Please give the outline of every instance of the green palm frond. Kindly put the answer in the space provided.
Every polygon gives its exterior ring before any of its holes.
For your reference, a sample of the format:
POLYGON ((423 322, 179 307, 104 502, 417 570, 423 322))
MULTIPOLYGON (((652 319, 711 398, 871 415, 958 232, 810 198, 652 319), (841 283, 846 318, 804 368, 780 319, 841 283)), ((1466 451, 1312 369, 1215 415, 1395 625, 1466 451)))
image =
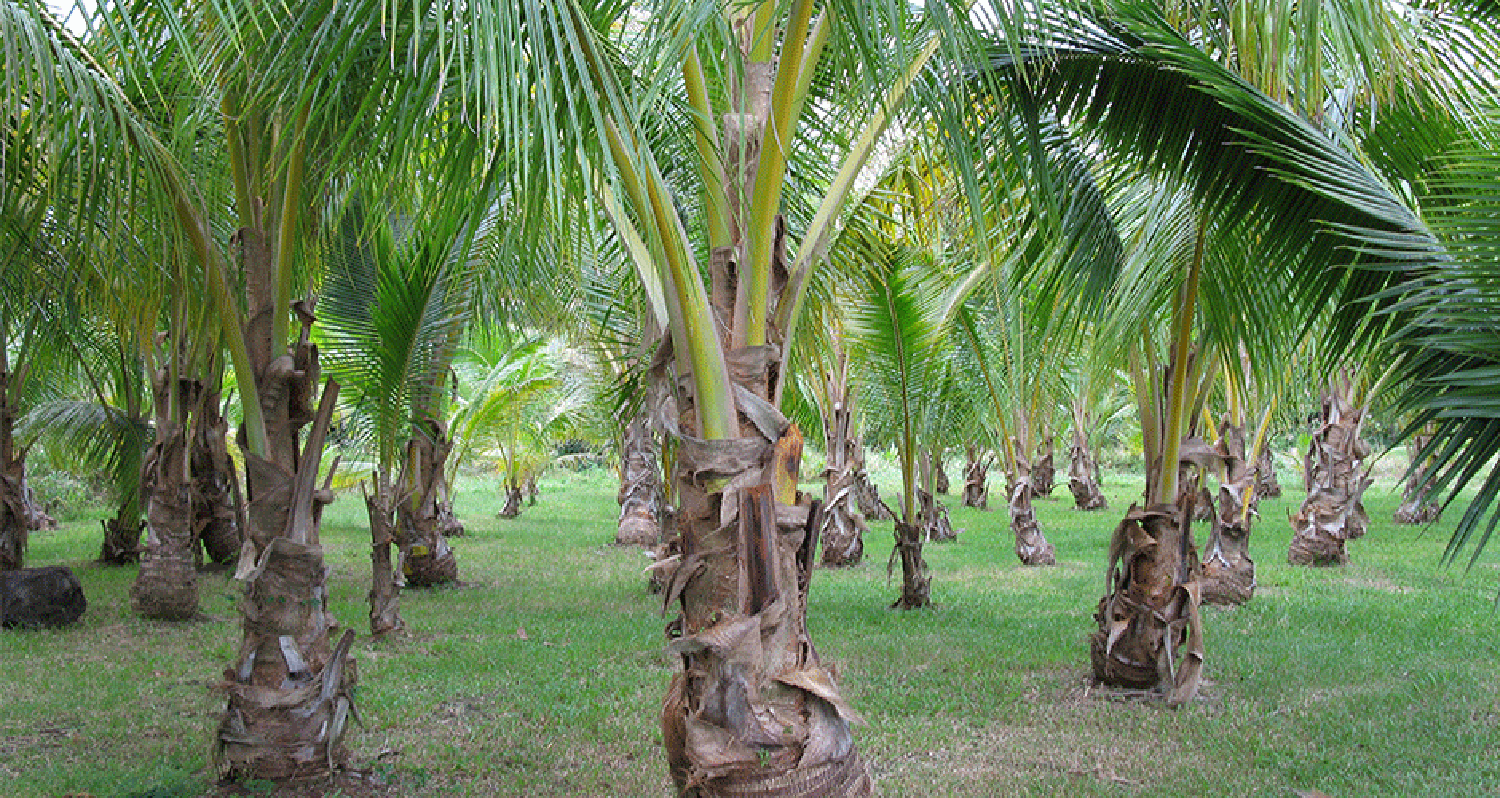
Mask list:
POLYGON ((52 401, 36 406, 23 419, 17 430, 24 439, 42 442, 69 457, 80 471, 92 471, 109 475, 116 501, 124 502, 139 493, 142 462, 154 436, 152 424, 145 418, 131 416, 112 406, 83 401, 52 401))
POLYGON ((469 239, 452 216, 435 220, 421 217, 366 220, 355 210, 342 221, 319 309, 329 343, 329 369, 342 382, 345 401, 368 419, 374 431, 380 462, 393 467, 401 440, 415 421, 436 415, 443 396, 442 387, 469 315, 472 278, 465 255, 469 239))
POLYGON ((1367 166, 1312 125, 1220 65, 1177 32, 1150 7, 1136 4, 1119 6, 1110 19, 1058 33, 1018 59, 1010 51, 994 54, 989 67, 1010 80, 1014 97, 1026 105, 1046 108, 1115 158, 1134 161, 1149 173, 1181 180, 1205 214, 1233 225, 1258 242, 1260 263, 1298 264, 1288 290, 1301 323, 1331 305, 1340 309, 1340 321, 1334 332, 1346 339, 1372 337, 1378 332, 1365 323, 1372 305, 1387 308, 1390 302, 1372 300, 1382 291, 1442 260, 1441 247, 1418 217, 1367 166))
POLYGON ((903 518, 913 519, 919 447, 929 443, 924 439, 932 395, 938 390, 940 378, 944 373, 940 292, 924 278, 931 272, 930 255, 906 248, 872 246, 867 270, 861 276, 860 299, 849 312, 849 348, 859 382, 871 439, 893 442, 903 465, 903 518))
POLYGON ((1415 319, 1397 338, 1397 344, 1407 355, 1399 370, 1409 386, 1401 396, 1400 407, 1415 413, 1409 432, 1433 422, 1437 431, 1426 451, 1436 457, 1429 476, 1431 492, 1451 505, 1469 485, 1477 484, 1473 499, 1456 527, 1444 557, 1453 561, 1466 549, 1472 549, 1471 564, 1485 548, 1500 520, 1500 470, 1492 462, 1500 447, 1500 405, 1493 387, 1500 378, 1500 224, 1500 202, 1494 191, 1494 176, 1500 168, 1500 114, 1494 115, 1488 134, 1471 137, 1434 184, 1446 200, 1429 214, 1433 225, 1456 257, 1409 294, 1402 305, 1415 319))

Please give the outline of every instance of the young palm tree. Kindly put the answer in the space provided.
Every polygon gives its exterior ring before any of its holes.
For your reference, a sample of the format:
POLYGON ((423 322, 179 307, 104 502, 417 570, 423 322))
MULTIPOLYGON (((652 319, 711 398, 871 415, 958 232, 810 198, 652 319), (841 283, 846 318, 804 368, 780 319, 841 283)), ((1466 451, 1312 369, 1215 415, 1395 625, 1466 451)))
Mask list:
POLYGON ((419 134, 454 118, 440 101, 440 65, 414 55, 442 34, 435 28, 389 20, 378 4, 353 1, 291 10, 236 2, 189 8, 166 2, 102 8, 86 50, 35 4, 0 4, 0 27, 6 40, 26 46, 5 48, 6 108, 30 108, 53 152, 84 148, 89 157, 57 161, 47 178, 67 182, 78 207, 53 205, 60 218, 75 220, 106 211, 149 219, 169 236, 177 285, 201 284, 215 317, 209 329, 173 332, 174 346, 225 347, 238 386, 249 498, 247 538, 238 575, 247 580, 242 643, 226 686, 230 701, 218 734, 224 769, 229 774, 276 779, 324 773, 343 759, 340 743, 350 709, 349 638, 333 646, 317 530, 321 507, 332 497, 318 483, 318 468, 336 388, 315 400, 321 377, 311 336, 312 303, 293 300, 314 270, 316 222, 332 197, 337 177, 351 170, 393 166, 419 134), (133 92, 159 99, 149 123, 128 101, 116 76, 129 76, 133 92), (411 59, 389 57, 410 47, 411 59))
POLYGON ((891 560, 901 562, 902 592, 892 608, 911 609, 929 606, 931 577, 921 552, 929 535, 927 511, 920 497, 925 492, 931 501, 931 469, 922 466, 939 411, 933 396, 944 376, 939 293, 920 275, 931 268, 916 252, 893 247, 886 252, 872 251, 860 299, 849 311, 855 362, 873 433, 892 441, 901 466, 902 487, 891 560))
POLYGON ((566 437, 565 428, 578 411, 578 396, 568 396, 556 361, 557 351, 546 337, 536 336, 513 342, 509 333, 495 331, 477 333, 455 363, 459 376, 459 401, 450 424, 456 443, 455 465, 477 456, 495 461, 501 476, 501 488, 506 500, 499 517, 512 518, 520 515, 525 486, 540 473, 551 459, 552 446, 566 437))
MULTIPOLYGON (((469 317, 474 267, 468 255, 474 235, 457 214, 400 213, 395 208, 357 206, 342 221, 338 256, 324 283, 323 306, 333 371, 345 387, 346 401, 354 410, 355 425, 366 429, 375 452, 375 468, 366 497, 372 536, 371 632, 378 636, 402 629, 397 602, 397 573, 418 587, 456 580, 457 561, 439 523, 447 485, 445 402, 448 376, 469 317), (401 551, 400 566, 393 569, 390 552, 392 543, 401 551)), ((432 203, 435 208, 466 199, 462 196, 432 203)), ((468 196, 471 206, 484 206, 468 196)))
POLYGON ((672 648, 682 656, 683 670, 668 693, 663 733, 673 775, 680 788, 707 795, 792 782, 822 784, 823 794, 863 794, 870 784, 847 727, 853 715, 805 640, 805 598, 812 558, 805 551, 807 506, 795 491, 802 436, 778 411, 785 384, 785 350, 799 321, 804 288, 844 207, 844 198, 907 89, 941 43, 935 32, 956 30, 947 6, 930 5, 925 27, 903 7, 876 3, 820 9, 810 0, 788 3, 677 3, 627 24, 640 80, 673 79, 660 90, 630 90, 596 31, 611 29, 576 6, 548 15, 527 5, 528 25, 552 25, 572 47, 560 56, 592 84, 572 95, 574 114, 588 114, 607 191, 601 204, 631 252, 658 318, 669 320, 671 363, 684 388, 678 396, 681 557, 666 579, 668 602, 683 602, 672 648), (656 130, 636 123, 661 112, 683 120, 691 139, 680 150, 654 147, 656 130), (805 157, 847 141, 838 174, 805 157), (643 113, 642 100, 666 97, 679 104, 643 113), (807 719, 793 724, 764 725, 772 717, 807 719), (668 171, 672 162, 692 165, 686 172, 668 171))

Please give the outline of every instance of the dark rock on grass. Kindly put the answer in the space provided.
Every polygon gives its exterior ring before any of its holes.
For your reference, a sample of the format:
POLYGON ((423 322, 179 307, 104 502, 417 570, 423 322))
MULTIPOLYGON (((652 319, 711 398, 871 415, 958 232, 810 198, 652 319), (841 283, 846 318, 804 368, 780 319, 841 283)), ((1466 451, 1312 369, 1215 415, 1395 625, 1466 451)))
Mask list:
POLYGON ((61 566, 22 569, 0 572, 0 626, 7 628, 28 628, 61 627, 77 621, 85 612, 87 603, 80 581, 69 568, 61 566))

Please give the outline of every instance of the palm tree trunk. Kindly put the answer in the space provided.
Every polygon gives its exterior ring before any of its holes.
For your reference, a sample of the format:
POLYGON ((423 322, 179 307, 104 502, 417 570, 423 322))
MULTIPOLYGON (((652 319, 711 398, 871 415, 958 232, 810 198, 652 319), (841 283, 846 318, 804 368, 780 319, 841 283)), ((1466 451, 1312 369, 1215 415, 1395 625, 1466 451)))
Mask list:
POLYGON ((840 357, 839 366, 843 373, 831 373, 828 380, 827 417, 823 419, 827 460, 824 494, 817 533, 823 542, 821 561, 823 565, 833 567, 849 567, 859 563, 863 556, 863 535, 869 531, 864 515, 858 507, 858 472, 854 466, 863 459, 859 439, 852 434, 853 416, 847 384, 847 359, 840 357))
POLYGON ((164 367, 156 371, 153 381, 153 392, 156 438, 144 464, 141 489, 146 496, 146 539, 136 579, 130 591, 132 609, 143 617, 170 620, 182 620, 194 617, 198 611, 196 541, 193 530, 193 503, 189 443, 192 436, 186 408, 194 397, 188 396, 194 383, 183 380, 171 369, 164 367))
POLYGON ((1204 656, 1200 605, 1200 568, 1191 529, 1201 476, 1218 455, 1197 439, 1187 437, 1205 390, 1205 359, 1193 350, 1192 334, 1204 249, 1205 224, 1200 222, 1193 260, 1176 296, 1168 362, 1157 367, 1149 335, 1141 348, 1131 351, 1130 366, 1137 396, 1147 467, 1146 506, 1132 505, 1112 536, 1107 574, 1108 593, 1100 599, 1095 613, 1096 631, 1089 637, 1093 680, 1109 686, 1166 691, 1168 705, 1180 705, 1197 695, 1204 656), (1181 480, 1184 463, 1196 463, 1195 479, 1181 480))
POLYGON ((1170 688, 1169 703, 1181 703, 1196 693, 1203 659, 1202 629, 1198 606, 1197 559, 1189 532, 1192 509, 1190 505, 1180 508, 1167 504, 1142 509, 1134 504, 1113 535, 1108 573, 1112 590, 1100 601, 1095 616, 1098 628, 1091 637, 1091 656, 1094 680, 1108 685, 1141 689, 1170 688))
POLYGON ((501 518, 517 518, 521 513, 521 506, 524 495, 520 485, 507 480, 502 484, 505 495, 505 503, 497 515, 501 518))
POLYGON ((239 556, 244 540, 244 521, 238 477, 234 463, 227 450, 227 422, 219 408, 220 392, 203 387, 196 412, 192 438, 193 506, 194 525, 207 555, 216 564, 230 564, 239 556))
POLYGON ((1221 423, 1219 449, 1224 461, 1224 479, 1220 487, 1216 512, 1211 518, 1210 532, 1202 564, 1201 595, 1203 604, 1241 605, 1253 597, 1255 582, 1254 562, 1249 555, 1249 542, 1256 501, 1256 474, 1246 460, 1245 431, 1243 427, 1232 425, 1227 418, 1221 423))
POLYGON ((878 489, 870 478, 865 466, 865 451, 861 441, 856 437, 853 442, 849 458, 849 469, 853 475, 855 503, 867 521, 877 521, 894 520, 894 515, 888 506, 881 500, 878 489))
POLYGON ((13 433, 17 414, 15 378, 7 368, 4 337, 0 335, 0 571, 22 569, 29 533, 33 526, 33 507, 25 481, 24 456, 15 449, 13 433))
POLYGON ((1352 383, 1345 377, 1333 382, 1326 391, 1322 405, 1322 424, 1312 437, 1305 459, 1307 496, 1292 520, 1294 536, 1289 547, 1288 560, 1293 565, 1336 566, 1348 563, 1346 542, 1364 535, 1368 524, 1368 517, 1362 504, 1363 493, 1373 481, 1360 466, 1371 451, 1360 435, 1365 410, 1352 404, 1352 383))
POLYGON ((456 555, 444 536, 440 505, 446 493, 446 459, 451 447, 451 441, 442 423, 434 419, 426 419, 423 432, 409 439, 396 485, 398 497, 395 501, 396 538, 401 554, 401 570, 408 586, 425 587, 455 582, 458 577, 456 555))
POLYGON ((921 524, 909 524, 897 519, 895 523, 895 545, 892 558, 900 557, 903 579, 901 596, 890 606, 894 609, 917 609, 931 605, 930 585, 931 581, 930 571, 922 555, 924 533, 921 524))
POLYGON ((1279 498, 1282 494, 1282 489, 1277 478, 1274 458, 1271 448, 1268 446, 1263 449, 1257 458, 1255 471, 1256 479, 1256 493, 1257 499, 1270 498, 1279 498))
POLYGON ((1054 437, 1049 434, 1044 436, 1038 448, 1038 456, 1031 470, 1031 477, 1035 496, 1050 497, 1055 488, 1056 476, 1056 470, 1054 456, 1054 437))
POLYGON ((918 489, 919 511, 923 532, 926 539, 935 542, 944 542, 956 540, 958 535, 951 522, 946 506, 936 499, 933 494, 924 489, 918 489))
POLYGON ((1019 442, 1013 439, 1011 473, 1007 475, 1008 481, 1007 489, 1010 524, 1015 540, 1015 551, 1022 564, 1030 566, 1047 566, 1056 564, 1054 547, 1045 537, 1036 518, 1032 501, 1035 492, 1033 486, 1033 469, 1019 442))
POLYGON ((963 506, 984 510, 988 510, 988 496, 987 473, 989 463, 981 456, 977 446, 971 444, 966 447, 965 483, 962 502, 963 506))
POLYGON ((956 540, 957 533, 952 526, 946 507, 939 501, 929 487, 935 485, 937 475, 942 473, 941 462, 942 450, 924 450, 922 457, 922 485, 917 488, 918 516, 924 537, 926 541, 941 542, 956 540))
POLYGON ((381 484, 385 479, 378 478, 374 493, 364 496, 371 528, 372 548, 371 552, 372 576, 369 597, 370 608, 369 615, 371 635, 378 638, 404 629, 404 622, 399 613, 399 587, 390 549, 395 542, 395 510, 392 505, 401 501, 399 497, 391 497, 391 486, 381 484))
POLYGON ((157 422, 157 439, 147 459, 142 487, 147 493, 147 535, 138 573, 130 592, 132 610, 144 617, 167 620, 185 620, 196 616, 199 606, 192 515, 191 477, 188 473, 188 432, 182 425, 158 417, 157 422))
POLYGON ((944 466, 943 458, 945 451, 941 448, 931 451, 931 460, 933 475, 934 493, 948 495, 951 490, 951 483, 944 466))
POLYGON ((1401 524, 1425 524, 1435 522, 1440 518, 1441 510, 1439 505, 1428 500, 1422 490, 1422 484, 1426 476, 1427 464, 1419 459, 1421 453, 1431 440, 1431 436, 1426 434, 1416 434, 1407 445, 1413 459, 1404 482, 1402 503, 1394 513, 1395 522, 1401 524))
POLYGON ((683 439, 678 456, 680 555, 665 577, 667 605, 680 600, 682 613, 669 627, 670 650, 682 657, 682 668, 673 679, 663 709, 664 741, 672 774, 681 794, 701 797, 737 795, 867 796, 872 788, 849 729, 854 714, 819 661, 806 629, 806 601, 817 547, 809 497, 795 490, 802 448, 801 434, 765 401, 771 348, 758 347, 732 355, 740 379, 760 387, 757 397, 741 396, 741 404, 760 421, 745 424, 738 439, 724 440, 683 439))
POLYGON ((336 646, 330 636, 339 626, 327 608, 326 568, 318 534, 323 507, 334 499, 329 487, 337 462, 330 466, 325 484, 318 486, 318 473, 338 391, 337 384, 329 380, 314 411, 310 398, 321 380, 316 347, 310 342, 311 308, 306 302, 295 305, 303 326, 299 340, 278 354, 270 331, 273 302, 263 232, 255 228, 241 229, 252 321, 246 335, 252 363, 257 402, 265 428, 265 453, 246 450, 247 534, 236 576, 244 581, 241 645, 223 683, 229 699, 217 733, 216 759, 224 776, 274 780, 322 776, 344 765, 349 755, 342 742, 351 710, 355 675, 349 651, 354 631, 346 630, 336 646), (298 430, 310 424, 305 438, 298 430))
POLYGON ((1087 511, 1107 509, 1107 500, 1102 493, 1099 464, 1087 444, 1086 436, 1082 430, 1075 429, 1072 443, 1069 450, 1069 488, 1075 500, 1075 507, 1079 510, 1087 511))
POLYGON ((617 500, 620 509, 614 543, 621 545, 657 546, 661 540, 659 513, 661 494, 660 470, 658 465, 651 431, 645 414, 639 414, 622 430, 621 445, 621 477, 617 500))

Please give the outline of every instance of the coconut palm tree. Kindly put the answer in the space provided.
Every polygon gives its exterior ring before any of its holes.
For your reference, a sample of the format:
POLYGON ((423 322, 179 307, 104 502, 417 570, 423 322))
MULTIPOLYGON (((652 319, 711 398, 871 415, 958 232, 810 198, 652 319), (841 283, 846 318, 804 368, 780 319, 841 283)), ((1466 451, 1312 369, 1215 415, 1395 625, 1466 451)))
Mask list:
MULTIPOLYGON (((470 315, 476 264, 469 256, 478 227, 457 214, 357 205, 342 219, 338 254, 324 281, 323 303, 332 371, 345 387, 346 402, 354 409, 353 424, 366 430, 375 453, 375 467, 366 497, 372 536, 371 634, 380 636, 403 628, 397 604, 397 574, 418 587, 455 581, 458 564, 439 522, 448 514, 446 454, 452 443, 446 434, 445 407, 448 377, 470 315), (393 569, 390 552, 392 543, 400 550, 400 565, 393 569)), ((426 208, 487 206, 465 186, 459 191, 434 191, 441 196, 427 200, 426 208)))
POLYGON ((911 609, 929 606, 931 577, 921 552, 928 535, 928 511, 920 497, 925 491, 930 502, 933 475, 930 467, 923 468, 930 434, 935 433, 940 409, 934 399, 935 388, 946 377, 943 365, 940 294, 921 272, 932 270, 916 252, 893 247, 885 252, 873 251, 860 300, 849 310, 855 361, 871 422, 871 433, 891 439, 901 466, 902 490, 895 525, 895 546, 890 559, 901 563, 902 591, 892 608, 911 609))
MULTIPOLYGON (((1148 172, 1186 176, 1194 201, 1218 218, 1237 220, 1234 228, 1195 223, 1196 236, 1180 237, 1202 253, 1205 230, 1214 229, 1215 241, 1258 240, 1272 263, 1295 263, 1300 306, 1284 315, 1297 319, 1324 307, 1327 300, 1366 296, 1400 279, 1397 271, 1307 270, 1308 263, 1345 266, 1351 256, 1329 248, 1345 241, 1381 237, 1421 249, 1433 241, 1416 217, 1375 176, 1304 121, 1217 64, 1154 9, 1121 4, 1102 27, 1085 33, 1058 33, 1042 42, 1057 60, 1037 59, 1018 93, 1064 119, 1074 120, 1099 152, 1145 164, 1148 172), (1277 170, 1277 180, 1255 187, 1238 179, 1258 163, 1277 170), (1174 108, 1171 125, 1150 117, 1150 108, 1174 108), (1336 170, 1346 179, 1335 192, 1322 177, 1336 170), (1130 80, 1129 100, 1109 88, 1116 80, 1130 80), (1247 231, 1283 230, 1279 237, 1246 237, 1247 231), (1318 220, 1338 219, 1346 226, 1332 229, 1318 220), (1283 233, 1300 228, 1306 233, 1292 240, 1283 233)), ((1176 332, 1164 379, 1154 377, 1173 397, 1155 414, 1143 414, 1143 427, 1153 431, 1160 447, 1146 510, 1128 517, 1117 536, 1113 593, 1101 604, 1100 629, 1094 644, 1098 675, 1107 680, 1170 687, 1175 701, 1190 697, 1202 653, 1196 643, 1193 559, 1186 524, 1176 524, 1178 461, 1189 418, 1190 331, 1197 313, 1196 288, 1205 258, 1196 255, 1176 262, 1192 264, 1175 290, 1176 332), (1139 649, 1129 606, 1145 607, 1150 594, 1153 619, 1167 618, 1139 649), (1118 661, 1137 663, 1138 679, 1109 673, 1115 653, 1128 650, 1118 661), (1139 593, 1140 602, 1116 599, 1139 593)), ((1344 338, 1379 335, 1378 329, 1362 325, 1363 308, 1345 310, 1335 327, 1344 338)), ((1229 337, 1245 328, 1218 302, 1210 302, 1213 334, 1229 337)), ((1206 295, 1231 295, 1218 275, 1234 274, 1215 269, 1202 284, 1206 295)), ((1013 54, 1001 54, 991 62, 1005 71, 1015 63, 1013 54)), ((1263 287, 1282 273, 1255 273, 1263 287)), ((1368 252, 1365 257, 1374 262, 1388 253, 1368 252)))
POLYGON ((275 779, 324 773, 343 758, 340 742, 349 711, 348 639, 332 644, 317 529, 321 506, 332 497, 318 483, 318 467, 336 388, 316 400, 321 374, 311 339, 312 303, 294 300, 315 269, 317 223, 342 173, 398 165, 404 142, 455 118, 440 101, 441 66, 424 59, 391 58, 397 50, 414 54, 441 35, 435 28, 388 19, 377 4, 341 3, 292 10, 238 3, 189 8, 166 3, 101 8, 86 46, 74 40, 37 4, 5 3, 0 10, 5 40, 27 45, 6 49, 6 108, 23 108, 45 126, 41 140, 54 152, 85 149, 90 157, 58 159, 46 176, 56 189, 66 182, 77 207, 53 205, 59 219, 74 221, 107 212, 152 219, 169 238, 175 279, 169 285, 201 285, 214 313, 210 329, 174 332, 173 347, 225 347, 240 399, 249 501, 247 538, 238 575, 248 581, 243 639, 227 685, 229 704, 218 735, 225 773, 275 779), (138 95, 158 98, 150 118, 131 105, 122 84, 138 95))
MULTIPOLYGON (((868 778, 847 728, 853 715, 805 640, 805 597, 811 557, 803 552, 806 507, 795 491, 801 436, 778 411, 785 384, 785 351, 799 322, 804 288, 844 207, 844 198, 904 94, 942 42, 934 33, 956 31, 946 5, 918 21, 906 7, 868 3, 868 14, 799 0, 793 3, 680 3, 631 20, 629 48, 639 68, 627 77, 660 85, 662 91, 631 85, 596 31, 612 29, 577 6, 558 8, 552 16, 526 5, 529 26, 552 25, 572 47, 560 56, 592 85, 570 95, 572 114, 589 115, 606 193, 600 203, 631 252, 657 318, 669 320, 671 363, 684 388, 678 395, 682 555, 665 579, 669 602, 683 601, 672 649, 682 655, 683 670, 668 693, 663 727, 669 762, 679 788, 703 794, 792 781, 824 780, 828 795, 868 791, 868 778), (682 120, 690 138, 674 151, 655 127, 637 123, 660 115, 682 120), (842 172, 803 158, 835 146, 842 172), (804 717, 807 723, 768 727, 758 719, 804 717), (642 101, 664 98, 673 103, 643 114, 642 101)), ((534 52, 526 63, 548 63, 534 52)))
POLYGON ((529 336, 515 342, 512 335, 501 330, 477 333, 455 362, 459 383, 459 399, 450 424, 456 445, 454 467, 472 458, 481 457, 495 461, 501 476, 501 489, 506 500, 499 516, 510 519, 520 515, 525 486, 541 473, 550 461, 554 445, 567 437, 566 428, 579 410, 579 397, 564 394, 565 384, 556 361, 559 351, 546 336, 529 336))

